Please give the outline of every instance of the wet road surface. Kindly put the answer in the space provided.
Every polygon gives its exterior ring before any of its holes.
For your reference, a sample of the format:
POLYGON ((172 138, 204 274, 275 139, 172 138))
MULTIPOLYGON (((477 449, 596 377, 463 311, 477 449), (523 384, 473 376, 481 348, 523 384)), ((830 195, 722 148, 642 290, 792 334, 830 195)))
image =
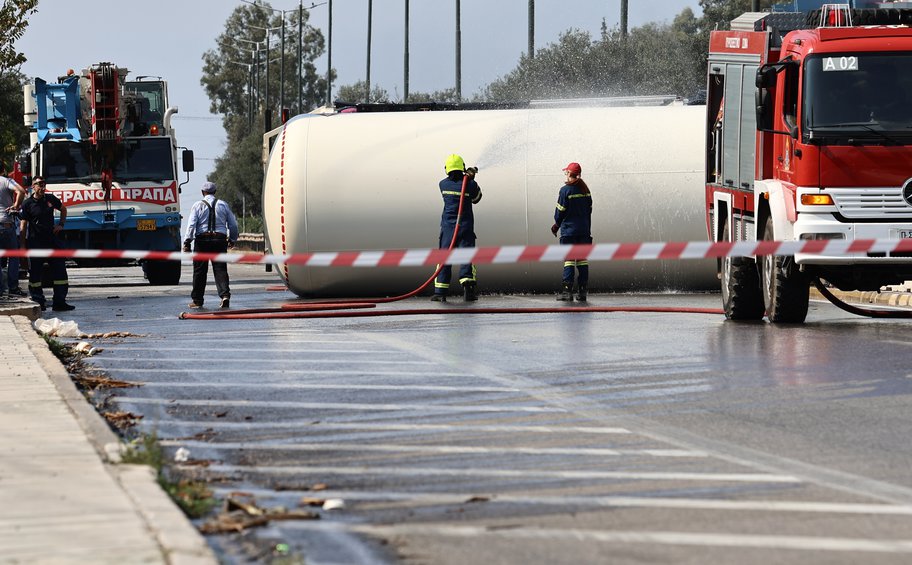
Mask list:
MULTIPOLYGON (((282 542, 309 563, 860 563, 905 563, 912 559, 912 418, 908 410, 912 368, 912 322, 870 320, 852 316, 823 303, 812 303, 807 325, 795 326, 726 322, 721 315, 668 313, 552 314, 393 317, 303 320, 178 320, 189 301, 189 267, 180 287, 148 287, 137 269, 71 269, 71 301, 79 309, 62 317, 76 321, 83 332, 129 331, 143 336, 98 343, 105 351, 87 361, 112 377, 143 385, 110 391, 112 407, 142 415, 137 431, 157 434, 170 455, 182 446, 210 466, 178 466, 189 474, 211 480, 220 498, 239 491, 254 495, 259 506, 298 508, 302 497, 345 500, 344 509, 320 512, 321 520, 277 521, 242 534, 207 537, 226 563, 270 560, 266 549, 282 542)), ((277 306, 295 297, 266 289, 278 281, 260 266, 231 266, 233 308, 277 306)), ((589 304, 601 306, 636 305, 717 308, 719 295, 594 295, 589 304)), ((483 306, 538 307, 555 305, 552 296, 490 296, 478 302, 483 306)), ((405 301, 385 308, 429 307, 425 298, 405 301)), ((207 304, 216 304, 211 280, 207 304)), ((461 299, 440 308, 463 308, 461 299)))

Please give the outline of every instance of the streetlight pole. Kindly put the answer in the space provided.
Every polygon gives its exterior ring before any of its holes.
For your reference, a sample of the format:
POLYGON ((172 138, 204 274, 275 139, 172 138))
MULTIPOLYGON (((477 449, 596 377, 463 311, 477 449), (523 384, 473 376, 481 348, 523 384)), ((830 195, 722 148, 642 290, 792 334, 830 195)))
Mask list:
POLYGON ((531 60, 534 56, 534 0, 529 0, 528 9, 528 56, 531 60))
POLYGON ((405 18, 404 25, 404 89, 403 102, 407 102, 409 93, 409 0, 404 0, 404 14, 405 18))
POLYGON ((461 4, 460 0, 456 0, 456 53, 455 57, 456 73, 455 79, 456 85, 456 98, 457 102, 461 101, 461 4))
POLYGON ((365 100, 368 104, 370 101, 370 79, 371 57, 371 42, 372 20, 372 0, 368 0, 367 32, 366 81, 366 87, 365 100))
POLYGON ((332 78, 331 74, 332 68, 332 17, 333 13, 332 4, 332 0, 328 0, 328 8, 329 12, 328 21, 328 53, 326 77, 327 88, 326 97, 326 104, 329 105, 332 103, 332 78))

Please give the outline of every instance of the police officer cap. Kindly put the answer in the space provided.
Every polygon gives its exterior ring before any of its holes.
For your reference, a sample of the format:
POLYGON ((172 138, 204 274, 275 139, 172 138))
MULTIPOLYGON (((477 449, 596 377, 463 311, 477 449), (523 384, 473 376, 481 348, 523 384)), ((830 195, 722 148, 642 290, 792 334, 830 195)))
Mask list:
POLYGON ((217 188, 216 184, 212 182, 205 182, 202 186, 202 192, 208 194, 213 194, 216 192, 217 188))

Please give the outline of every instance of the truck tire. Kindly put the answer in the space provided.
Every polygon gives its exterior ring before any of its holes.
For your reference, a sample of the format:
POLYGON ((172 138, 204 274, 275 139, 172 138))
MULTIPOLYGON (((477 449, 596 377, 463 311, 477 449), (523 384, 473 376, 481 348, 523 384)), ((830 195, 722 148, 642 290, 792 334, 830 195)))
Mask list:
MULTIPOLYGON (((803 323, 807 315, 809 303, 809 290, 810 282, 807 276, 801 272, 795 263, 793 256, 765 255, 761 261, 761 276, 763 297, 768 320, 773 323, 803 323)), ((763 236, 763 240, 775 240, 772 217, 766 219, 763 236)))
MULTIPOLYGON (((755 260, 748 257, 726 257, 722 259, 721 290, 724 311, 727 319, 734 320, 761 320, 764 314, 765 307, 760 285, 760 279, 755 260)), ((723 231, 722 241, 730 241, 730 229, 727 222, 723 231)))
POLYGON ((157 286, 175 286, 179 284, 181 273, 181 265, 180 261, 166 261, 151 260, 143 262, 143 268, 150 285, 157 286))

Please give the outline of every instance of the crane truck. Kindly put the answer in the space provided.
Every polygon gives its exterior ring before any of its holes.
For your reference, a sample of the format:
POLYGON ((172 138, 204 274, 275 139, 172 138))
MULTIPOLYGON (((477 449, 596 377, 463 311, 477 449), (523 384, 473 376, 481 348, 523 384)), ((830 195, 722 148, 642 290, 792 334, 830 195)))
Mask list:
MULTIPOLYGON (((31 148, 19 163, 24 173, 44 176, 48 192, 57 196, 67 208, 68 216, 60 236, 63 248, 76 249, 181 251, 178 169, 178 148, 171 120, 178 109, 168 105, 167 82, 157 77, 141 77, 127 81, 128 70, 106 62, 90 66, 77 74, 71 70, 56 83, 49 83, 40 78, 24 86, 24 122, 30 129, 31 148)), ((152 285, 176 285, 180 278, 180 261, 143 261, 142 266, 146 277, 152 285)), ((184 148, 181 154, 181 167, 186 174, 193 170, 193 152, 184 148)))
MULTIPOLYGON (((706 135, 705 200, 707 230, 710 241, 786 241, 896 239, 912 237, 912 31, 910 10, 855 10, 846 5, 831 4, 809 13, 748 13, 733 21, 730 30, 712 32, 708 55, 706 135)), ((725 316, 734 320, 761 320, 765 314, 772 323, 803 323, 808 311, 810 282, 815 281, 844 291, 877 289, 912 279, 912 256, 908 253, 862 251, 844 255, 806 254, 724 258, 718 265, 725 316)))

